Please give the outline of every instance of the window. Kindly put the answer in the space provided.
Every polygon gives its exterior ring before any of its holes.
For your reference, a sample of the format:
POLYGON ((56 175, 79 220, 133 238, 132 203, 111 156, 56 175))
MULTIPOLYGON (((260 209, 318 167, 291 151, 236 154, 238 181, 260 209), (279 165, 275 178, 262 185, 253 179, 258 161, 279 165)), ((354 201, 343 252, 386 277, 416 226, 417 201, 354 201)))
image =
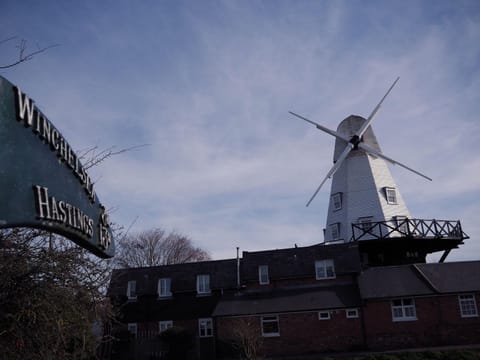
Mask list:
POLYGON ((161 297, 170 297, 172 296, 171 289, 171 279, 169 278, 162 278, 158 280, 158 296, 161 297))
POLYGON ((410 298, 406 298, 402 299, 393 300, 391 303, 392 317, 393 321, 404 321, 417 320, 414 300, 410 298))
POLYGON ((130 280, 132 281, 128 281, 127 288, 127 297, 130 301, 131 300, 137 299, 136 288, 136 281, 134 280, 130 280))
POLYGON ((394 219, 395 225, 400 233, 403 235, 407 235, 408 233, 408 226, 407 217, 405 216, 394 216, 394 219))
POLYGON ((279 327, 279 321, 278 316, 274 315, 276 316, 262 316, 261 319, 262 336, 265 337, 269 337, 280 336, 279 327))
POLYGON ((212 319, 210 318, 202 318, 204 319, 199 319, 199 336, 202 337, 209 337, 213 336, 213 326, 212 319))
POLYGON ((340 223, 335 223, 331 225, 330 226, 330 232, 332 240, 336 240, 340 238, 340 223))
POLYGON ((268 269, 268 265, 260 265, 258 269, 259 277, 259 283, 263 285, 265 284, 269 284, 269 278, 268 269))
POLYGON ((137 332, 137 324, 135 323, 128 323, 127 328, 129 333, 135 336, 136 338, 137 332))
POLYGON ((332 317, 330 315, 330 311, 320 311, 318 314, 319 321, 320 320, 328 320, 332 317))
POLYGON ((320 260, 315 262, 316 280, 336 278, 334 267, 334 263, 332 259, 328 259, 324 260, 320 260))
POLYGON ((170 321, 160 321, 159 324, 159 332, 161 333, 166 330, 172 327, 173 327, 173 321, 169 320, 170 321))
POLYGON ((358 222, 364 232, 368 232, 371 231, 372 227, 372 221, 373 217, 369 216, 371 217, 362 217, 358 218, 358 222))
POLYGON ((359 316, 358 309, 354 308, 356 309, 346 309, 346 318, 358 318, 359 316))
POLYGON ((333 211, 336 211, 342 209, 342 193, 336 193, 332 195, 332 200, 331 198, 333 209, 333 211))
POLYGON ((208 294, 211 292, 210 287, 210 276, 208 275, 198 275, 197 278, 197 293, 200 294, 208 294))
POLYGON ((458 296, 461 315, 461 317, 477 317, 478 315, 475 297, 473 294, 467 294, 465 295, 460 295, 458 296))
POLYGON ((386 199, 388 204, 397 204, 397 199, 396 192, 395 188, 387 187, 385 187, 385 193, 386 199))

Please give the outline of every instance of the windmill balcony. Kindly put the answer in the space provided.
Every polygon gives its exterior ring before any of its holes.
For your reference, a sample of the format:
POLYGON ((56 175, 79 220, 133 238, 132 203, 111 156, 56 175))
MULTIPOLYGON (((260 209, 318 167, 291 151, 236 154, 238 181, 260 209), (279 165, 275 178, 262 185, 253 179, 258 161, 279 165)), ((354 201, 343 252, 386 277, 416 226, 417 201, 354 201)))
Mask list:
POLYGON ((440 239, 460 241, 469 238, 462 230, 460 221, 456 220, 439 220, 409 219, 407 218, 400 221, 395 220, 366 223, 352 223, 352 240, 355 241, 382 239, 388 238, 431 239, 440 239))

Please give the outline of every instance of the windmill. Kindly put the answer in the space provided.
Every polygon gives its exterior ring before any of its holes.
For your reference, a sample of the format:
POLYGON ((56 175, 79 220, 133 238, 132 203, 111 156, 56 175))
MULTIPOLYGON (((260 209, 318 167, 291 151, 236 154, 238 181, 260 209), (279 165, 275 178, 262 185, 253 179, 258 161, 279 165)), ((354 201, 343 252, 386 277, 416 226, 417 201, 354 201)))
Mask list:
POLYGON ((336 138, 333 165, 307 203, 307 208, 329 178, 332 178, 331 190, 326 227, 324 231, 324 239, 326 243, 340 243, 360 240, 361 247, 370 258, 369 263, 401 263, 408 262, 407 257, 424 262, 427 253, 443 250, 442 262, 449 252, 467 237, 461 230, 460 222, 412 219, 408 210, 388 168, 387 163, 399 166, 432 182, 430 177, 406 165, 383 154, 371 126, 377 112, 400 78, 397 78, 371 113, 366 119, 360 116, 351 115, 342 121, 335 132, 307 118, 290 111, 291 114, 311 124, 336 138), (448 242, 430 241, 440 238, 448 242), (400 240, 393 243, 391 239, 400 240), (426 240, 418 243, 419 239, 426 240))

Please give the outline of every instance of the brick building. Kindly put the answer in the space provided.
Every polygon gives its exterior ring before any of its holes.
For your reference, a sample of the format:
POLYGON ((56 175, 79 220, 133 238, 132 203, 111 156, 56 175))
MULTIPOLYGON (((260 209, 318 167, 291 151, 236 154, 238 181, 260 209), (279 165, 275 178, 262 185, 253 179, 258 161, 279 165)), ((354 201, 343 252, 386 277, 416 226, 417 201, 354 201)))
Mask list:
POLYGON ((184 328, 193 338, 191 357, 206 359, 234 356, 239 350, 237 345, 241 339, 249 339, 259 353, 268 357, 365 350, 380 350, 451 345, 474 344, 480 340, 480 321, 477 304, 480 299, 480 261, 444 263, 416 263, 376 266, 367 263, 358 242, 341 244, 321 244, 312 246, 254 252, 243 252, 241 258, 145 268, 114 270, 109 295, 121 308, 119 320, 132 335, 128 349, 121 352, 127 358, 161 358, 162 349, 158 334, 171 327, 184 328))

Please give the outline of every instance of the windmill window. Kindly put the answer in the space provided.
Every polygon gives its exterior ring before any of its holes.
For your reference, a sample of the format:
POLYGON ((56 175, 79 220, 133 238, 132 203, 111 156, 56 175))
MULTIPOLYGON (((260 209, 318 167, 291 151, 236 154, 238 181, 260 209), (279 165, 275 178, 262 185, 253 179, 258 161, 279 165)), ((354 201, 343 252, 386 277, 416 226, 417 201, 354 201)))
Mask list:
POLYGON ((388 204, 397 204, 397 200, 396 189, 391 187, 385 187, 385 193, 386 199, 388 204))
POLYGON ((136 286, 136 281, 134 280, 130 280, 132 281, 128 281, 127 288, 127 298, 130 300, 135 300, 137 299, 136 286))
POLYGON ((198 275, 197 278, 197 293, 200 294, 209 294, 211 293, 210 286, 210 277, 208 274, 204 274, 202 275, 198 275))
POLYGON ((332 279, 336 277, 335 272, 333 259, 326 259, 324 260, 320 260, 315 262, 315 266, 316 278, 317 280, 328 279, 332 279))
POLYGON ((336 211, 342 209, 342 193, 339 192, 332 195, 332 199, 333 211, 336 211))
POLYGON ((169 278, 162 278, 158 280, 158 296, 161 298, 167 297, 171 297, 172 296, 171 289, 171 279, 169 278))
POLYGON ((395 226, 401 234, 402 235, 408 235, 408 226, 407 217, 403 216, 395 216, 394 218, 395 226))
POLYGON ((173 327, 173 321, 171 320, 167 320, 169 321, 160 321, 159 324, 159 332, 161 333, 166 330, 173 327))
POLYGON ((406 321, 417 320, 416 314, 415 303, 413 299, 409 298, 405 298, 401 299, 396 299, 391 302, 392 320, 396 322, 397 321, 406 321))
POLYGON ((372 228, 372 221, 373 217, 369 216, 371 217, 364 217, 358 218, 358 221, 361 227, 364 232, 369 232, 372 228))
POLYGON ((340 237, 340 223, 335 223, 331 225, 330 226, 330 232, 332 240, 338 240, 340 237))
POLYGON ((269 284, 269 278, 268 265, 260 265, 258 269, 259 275, 259 282, 262 286, 263 285, 269 284))
POLYGON ((477 307, 475 299, 475 296, 472 294, 468 294, 464 295, 460 295, 458 296, 461 315, 461 317, 478 317, 477 307))

